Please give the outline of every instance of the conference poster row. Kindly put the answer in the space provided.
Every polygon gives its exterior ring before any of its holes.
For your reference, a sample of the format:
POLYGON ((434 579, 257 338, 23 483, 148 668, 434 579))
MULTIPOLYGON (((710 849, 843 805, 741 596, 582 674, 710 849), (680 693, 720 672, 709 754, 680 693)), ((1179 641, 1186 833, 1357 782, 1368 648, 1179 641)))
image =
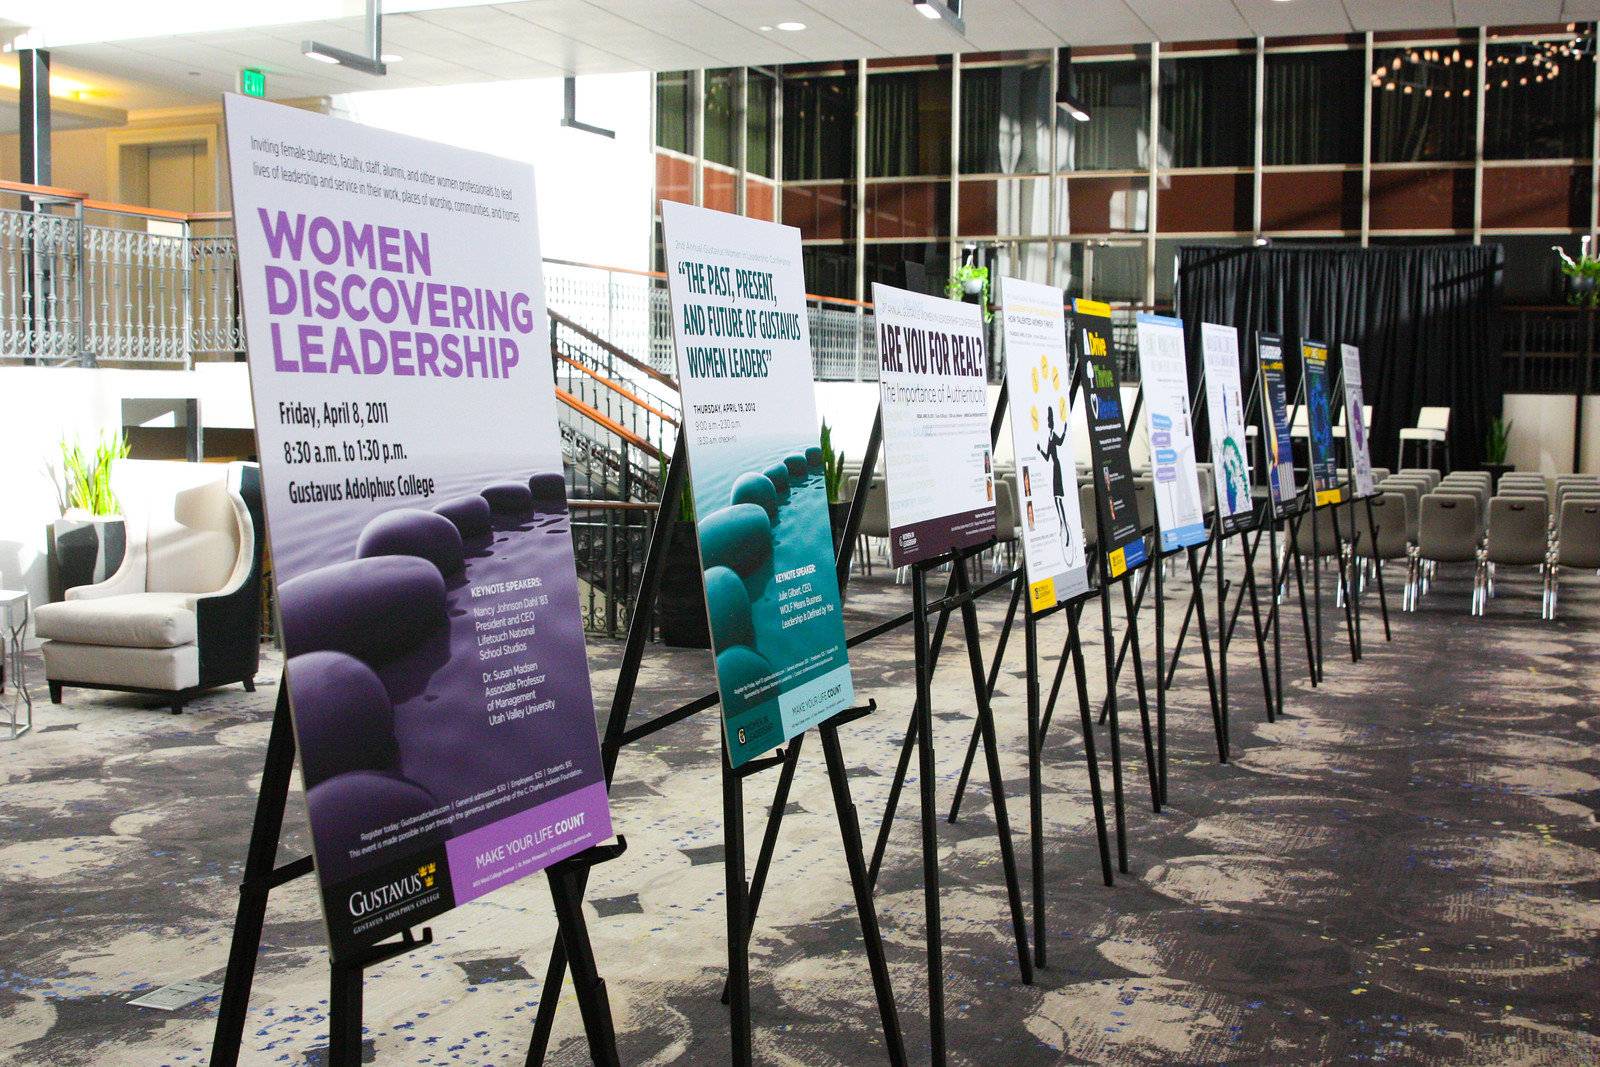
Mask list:
MULTIPOLYGON (((586 656, 559 428, 562 410, 551 372, 534 175, 530 165, 232 95, 225 102, 240 289, 288 686, 327 937, 338 955, 365 947, 610 839, 613 835, 586 656)), ((855 704, 820 444, 799 230, 667 201, 660 207, 692 498, 728 766, 736 768, 855 704)), ((1109 307, 1010 277, 999 287, 1016 489, 996 469, 983 312, 975 305, 876 284, 873 289, 892 565, 923 565, 994 541, 1001 494, 1021 535, 1032 610, 1045 611, 1090 589, 1071 415, 1082 404, 1106 576, 1113 579, 1147 562, 1109 307)), ((1181 321, 1144 313, 1136 326, 1161 554, 1205 541, 1192 407, 1204 397, 1217 485, 1217 520, 1226 534, 1246 528, 1253 514, 1238 336, 1231 326, 1203 325, 1204 391, 1192 394, 1181 321)), ((1257 339, 1269 493, 1275 516, 1297 507, 1281 340, 1257 339)), ((1301 346, 1316 502, 1340 500, 1331 424, 1332 386, 1325 347, 1301 346)), ((1359 353, 1345 345, 1341 361, 1349 427, 1361 429, 1359 353)), ((1350 433, 1357 494, 1372 492, 1365 433, 1350 433)))

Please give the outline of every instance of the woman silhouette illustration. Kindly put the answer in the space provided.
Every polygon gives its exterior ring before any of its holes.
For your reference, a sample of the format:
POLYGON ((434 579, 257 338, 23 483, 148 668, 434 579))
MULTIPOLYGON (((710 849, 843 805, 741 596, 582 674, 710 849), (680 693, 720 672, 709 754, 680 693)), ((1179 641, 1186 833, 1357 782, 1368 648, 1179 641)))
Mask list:
POLYGON ((1059 448, 1065 442, 1067 430, 1065 424, 1058 435, 1054 429, 1054 407, 1046 407, 1047 435, 1048 449, 1036 444, 1036 450, 1052 465, 1054 501, 1059 520, 1059 527, 1063 548, 1070 547, 1070 534, 1066 517, 1064 480, 1059 448))

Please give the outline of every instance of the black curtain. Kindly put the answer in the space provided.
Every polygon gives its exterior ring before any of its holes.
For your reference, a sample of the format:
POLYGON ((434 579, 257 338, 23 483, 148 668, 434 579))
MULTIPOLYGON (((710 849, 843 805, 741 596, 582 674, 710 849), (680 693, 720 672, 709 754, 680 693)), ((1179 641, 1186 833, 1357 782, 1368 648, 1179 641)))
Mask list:
MULTIPOLYGON (((1439 245, 1384 248, 1185 246, 1179 248, 1176 305, 1186 330, 1192 380, 1198 380, 1202 321, 1237 327, 1243 355, 1253 356, 1256 331, 1282 335, 1291 397, 1295 396, 1300 382, 1299 339, 1327 342, 1332 366, 1338 367, 1340 343, 1351 343, 1360 349, 1364 397, 1374 410, 1370 435, 1375 465, 1397 467, 1399 429, 1414 425, 1421 406, 1449 406, 1452 410, 1449 438, 1450 463, 1454 469, 1475 469, 1481 464, 1488 420, 1502 411, 1501 295, 1504 254, 1500 245, 1439 245)), ((1253 358, 1242 371, 1245 382, 1254 381, 1253 358)))

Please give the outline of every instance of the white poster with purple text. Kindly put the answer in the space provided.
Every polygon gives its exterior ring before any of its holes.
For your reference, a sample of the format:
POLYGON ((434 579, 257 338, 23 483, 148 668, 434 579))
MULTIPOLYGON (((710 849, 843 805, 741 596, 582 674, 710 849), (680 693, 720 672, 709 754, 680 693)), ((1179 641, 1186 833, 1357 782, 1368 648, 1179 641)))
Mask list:
POLYGON ((948 554, 992 540, 997 532, 992 450, 987 409, 987 359, 981 310, 974 305, 873 283, 873 298, 878 336, 879 377, 892 565, 899 567, 948 554))
POLYGON ((355 125, 285 106, 230 95, 225 102, 241 294, 288 684, 329 939, 338 954, 366 946, 607 839, 611 829, 586 660, 550 364, 532 169, 525 164, 355 125))
POLYGON ((1375 487, 1363 390, 1359 348, 1344 342, 1341 346, 1341 361, 1346 407, 1345 427, 1357 498, 1374 496, 1375 487))

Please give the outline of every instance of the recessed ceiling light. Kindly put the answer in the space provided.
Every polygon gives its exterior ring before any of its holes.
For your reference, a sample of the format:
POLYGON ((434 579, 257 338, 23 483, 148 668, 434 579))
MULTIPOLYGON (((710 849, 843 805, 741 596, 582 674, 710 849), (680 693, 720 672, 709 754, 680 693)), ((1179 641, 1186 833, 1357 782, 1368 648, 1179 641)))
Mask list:
POLYGON ((807 26, 803 23, 792 21, 776 23, 777 30, 793 32, 805 30, 807 26))

